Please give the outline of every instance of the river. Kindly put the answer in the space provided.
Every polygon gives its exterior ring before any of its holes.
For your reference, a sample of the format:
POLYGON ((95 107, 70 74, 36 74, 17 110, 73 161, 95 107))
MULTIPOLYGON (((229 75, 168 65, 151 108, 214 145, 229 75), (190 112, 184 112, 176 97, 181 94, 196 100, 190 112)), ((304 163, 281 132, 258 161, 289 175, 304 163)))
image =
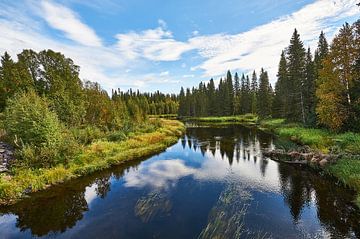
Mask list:
POLYGON ((133 162, 68 182, 34 194, 30 197, 12 206, 0 208, 0 238, 30 238, 34 237, 57 238, 236 238, 355 238, 360 237, 360 211, 352 202, 355 197, 354 192, 339 185, 335 181, 303 167, 281 164, 261 156, 264 149, 279 147, 274 137, 259 130, 238 125, 210 126, 189 125, 185 134, 178 142, 161 153, 144 160, 133 162))

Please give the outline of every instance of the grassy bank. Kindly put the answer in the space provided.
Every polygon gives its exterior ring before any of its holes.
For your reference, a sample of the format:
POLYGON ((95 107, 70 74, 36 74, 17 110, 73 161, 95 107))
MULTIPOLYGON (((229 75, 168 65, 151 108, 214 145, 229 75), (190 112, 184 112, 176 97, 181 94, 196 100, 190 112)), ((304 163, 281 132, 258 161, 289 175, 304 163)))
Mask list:
POLYGON ((344 155, 335 163, 327 165, 324 169, 325 172, 335 177, 344 184, 358 191, 357 203, 360 208, 360 134, 358 133, 349 132, 337 134, 324 129, 306 128, 298 124, 288 124, 282 119, 271 119, 269 120, 264 120, 260 122, 260 128, 270 131, 281 137, 286 138, 303 145, 308 145, 311 149, 328 154, 337 154, 344 155))
POLYGON ((180 121, 167 120, 161 119, 161 126, 152 132, 144 133, 134 133, 127 139, 123 141, 118 141, 112 142, 104 140, 97 141, 83 148, 80 153, 70 162, 65 166, 61 165, 51 168, 41 169, 17 168, 13 168, 10 174, 0 174, 0 204, 11 204, 24 197, 30 192, 35 192, 56 184, 61 183, 70 179, 83 176, 93 172, 111 167, 113 165, 118 165, 124 162, 152 155, 166 149, 169 146, 177 142, 178 138, 184 131, 184 126, 180 121))
POLYGON ((257 123, 258 119, 259 118, 255 115, 251 114, 245 114, 247 115, 227 116, 205 117, 184 117, 183 120, 188 121, 193 121, 207 123, 219 123, 223 124, 230 123, 235 123, 250 124, 254 125, 257 123))

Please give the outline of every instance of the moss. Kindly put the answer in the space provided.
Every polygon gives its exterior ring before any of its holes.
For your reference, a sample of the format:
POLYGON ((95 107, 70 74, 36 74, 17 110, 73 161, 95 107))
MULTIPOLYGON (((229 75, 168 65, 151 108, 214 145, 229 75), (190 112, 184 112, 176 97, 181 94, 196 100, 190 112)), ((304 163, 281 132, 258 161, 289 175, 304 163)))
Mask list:
POLYGON ((82 152, 70 161, 67 166, 61 165, 52 168, 42 169, 14 168, 11 176, 9 175, 2 175, 0 178, 0 204, 11 204, 21 199, 29 192, 33 192, 41 190, 53 185, 61 183, 68 180, 108 168, 114 165, 118 165, 128 161, 142 158, 163 151, 170 145, 177 142, 178 138, 183 134, 185 128, 182 122, 170 120, 161 120, 160 127, 156 128, 153 132, 138 134, 136 131, 133 136, 123 141, 112 142, 104 141, 98 141, 85 147, 82 152))

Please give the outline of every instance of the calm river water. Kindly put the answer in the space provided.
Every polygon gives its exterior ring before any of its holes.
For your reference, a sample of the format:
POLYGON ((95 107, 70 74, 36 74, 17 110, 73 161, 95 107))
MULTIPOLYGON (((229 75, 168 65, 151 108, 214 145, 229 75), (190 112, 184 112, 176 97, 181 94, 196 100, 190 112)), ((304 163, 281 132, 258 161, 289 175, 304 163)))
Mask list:
POLYGON ((34 237, 57 238, 167 238, 171 239, 206 238, 353 238, 360 237, 360 210, 350 202, 355 198, 353 192, 307 169, 278 163, 262 156, 262 149, 277 147, 273 137, 255 129, 251 129, 238 125, 229 125, 222 127, 189 127, 185 136, 162 153, 142 161, 135 162, 75 180, 32 195, 32 197, 10 207, 0 209, 0 238, 30 238, 34 237))

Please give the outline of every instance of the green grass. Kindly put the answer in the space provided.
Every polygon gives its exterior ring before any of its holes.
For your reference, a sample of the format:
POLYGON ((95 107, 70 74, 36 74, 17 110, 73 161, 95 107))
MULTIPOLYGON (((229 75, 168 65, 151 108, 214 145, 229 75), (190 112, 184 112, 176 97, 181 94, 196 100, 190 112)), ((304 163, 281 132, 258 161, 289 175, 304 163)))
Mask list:
POLYGON ((229 116, 209 117, 185 117, 185 120, 198 121, 198 122, 211 123, 243 123, 256 124, 258 120, 258 116, 251 114, 244 114, 246 115, 229 116))
POLYGON ((354 189, 358 192, 358 195, 356 201, 357 204, 360 208, 360 159, 347 159, 345 158, 340 160, 336 163, 332 164, 325 168, 325 171, 339 179, 342 183, 354 189))
POLYGON ((270 119, 268 120, 264 120, 260 122, 260 128, 271 131, 280 136, 291 140, 300 144, 307 145, 312 148, 316 150, 320 151, 324 153, 335 152, 339 152, 353 154, 360 154, 360 133, 347 132, 345 133, 337 134, 325 129, 315 128, 308 128, 301 125, 292 123, 293 124, 286 123, 284 119, 270 119))
POLYGON ((39 169, 33 170, 26 168, 14 168, 11 175, 0 175, 0 204, 11 204, 26 196, 26 191, 33 192, 44 189, 52 185, 64 182, 73 178, 84 176, 93 172, 105 169, 114 165, 118 165, 128 161, 142 158, 162 151, 172 144, 176 143, 179 137, 184 131, 184 126, 180 121, 166 120, 160 120, 160 127, 152 130, 148 128, 142 133, 136 132, 126 140, 115 142, 110 142, 105 140, 101 140, 84 147, 81 154, 77 155, 67 166, 60 165, 47 169, 39 169))
POLYGON ((349 132, 338 134, 329 131, 325 129, 306 128, 298 124, 288 124, 282 119, 271 119, 269 120, 264 120, 260 122, 260 127, 271 131, 283 138, 291 140, 302 145, 306 145, 315 150, 325 153, 345 154, 345 157, 342 158, 335 163, 329 165, 324 168, 325 172, 335 177, 344 184, 356 190, 358 194, 356 203, 360 208, 360 133, 349 132))

